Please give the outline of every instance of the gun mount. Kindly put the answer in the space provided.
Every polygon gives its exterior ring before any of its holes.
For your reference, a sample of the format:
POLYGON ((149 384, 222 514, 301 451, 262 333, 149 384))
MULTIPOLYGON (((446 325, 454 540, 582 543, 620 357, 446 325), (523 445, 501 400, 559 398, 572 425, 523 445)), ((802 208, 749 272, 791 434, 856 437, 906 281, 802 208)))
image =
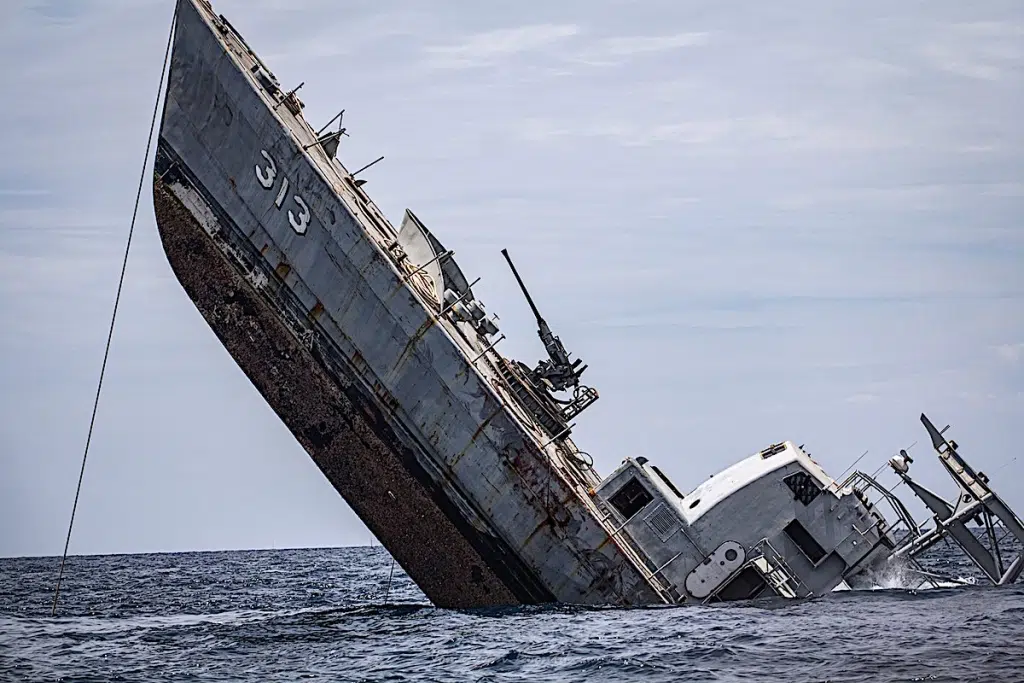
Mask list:
MULTIPOLYGON (((548 399, 557 405, 556 409, 566 421, 577 415, 599 398, 597 391, 580 383, 580 377, 588 366, 580 359, 572 360, 569 353, 541 315, 511 259, 506 248, 501 250, 537 321, 538 333, 548 355, 547 359, 539 360, 535 368, 518 363, 530 386, 535 392, 541 392, 548 399), (566 400, 555 398, 551 393, 564 391, 570 389, 574 390, 572 399, 566 400)), ((558 425, 546 425, 550 431, 558 425)))
POLYGON ((516 269, 506 249, 502 249, 502 253, 509 265, 523 293, 533 312, 538 324, 538 334, 548 354, 549 359, 539 361, 537 367, 532 372, 535 377, 548 383, 554 391, 561 391, 579 385, 579 377, 588 366, 582 364, 581 358, 571 363, 568 353, 558 337, 553 334, 549 326, 539 312, 526 287, 516 269))

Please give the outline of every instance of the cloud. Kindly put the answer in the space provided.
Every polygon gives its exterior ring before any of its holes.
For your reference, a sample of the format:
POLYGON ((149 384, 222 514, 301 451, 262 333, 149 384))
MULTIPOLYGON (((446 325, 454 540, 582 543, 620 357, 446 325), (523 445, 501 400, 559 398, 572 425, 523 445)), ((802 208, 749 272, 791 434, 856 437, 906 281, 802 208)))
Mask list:
POLYGON ((1004 182, 988 184, 982 193, 988 196, 1010 198, 1020 198, 1024 197, 1024 182, 1004 182))
POLYGON ((41 197, 50 195, 51 191, 40 188, 6 188, 0 187, 0 197, 41 197))
POLYGON ((838 72, 841 76, 851 79, 861 80, 906 78, 913 74, 913 70, 906 66, 899 65, 885 59, 857 56, 851 56, 837 61, 838 72))
POLYGON ((924 54, 936 67, 954 74, 974 79, 992 81, 1001 79, 1002 71, 998 66, 978 60, 972 60, 965 56, 962 51, 953 46, 942 44, 932 44, 924 48, 924 54))
MULTIPOLYGON (((983 39, 992 38, 1006 38, 1011 39, 1024 37, 1024 23, 1017 21, 978 21, 974 22, 961 22, 952 24, 951 29, 983 39)), ((1020 56, 1021 52, 1019 46, 1011 52, 1015 56, 1020 56)))
POLYGON ((627 122, 582 122, 575 126, 561 126, 553 122, 540 119, 529 119, 515 126, 522 139, 534 141, 545 141, 561 137, 575 137, 604 138, 625 146, 644 146, 662 143, 686 144, 691 145, 710 143, 719 140, 733 128, 733 121, 693 121, 645 126, 627 122))
POLYGON ((447 68, 454 69, 478 67, 491 65, 500 59, 514 55, 538 50, 572 37, 579 33, 579 27, 573 24, 540 24, 535 25, 493 30, 471 35, 454 44, 438 46, 430 46, 425 49, 429 56, 428 65, 434 68, 447 68))
MULTIPOLYGON (((814 205, 861 205, 897 207, 912 211, 929 211, 941 206, 960 201, 967 197, 988 197, 1011 198, 1024 196, 1024 183, 984 183, 962 182, 937 184, 915 184, 899 186, 847 187, 828 190, 817 189, 814 193, 793 195, 773 200, 774 205, 784 209, 804 208, 814 205)), ((980 237, 980 231, 974 235, 980 237)), ((1000 236, 1007 236, 1001 231, 1000 236)))
POLYGON ((94 3, 90 0, 79 0, 75 2, 68 2, 64 0, 37 0, 34 4, 28 6, 28 10, 50 21, 57 23, 69 23, 88 13, 94 3))
POLYGON ((1009 76, 1015 70, 1019 70, 1024 58, 1024 50, 1021 45, 1024 34, 1024 24, 1013 22, 969 22, 952 24, 944 28, 923 47, 923 55, 935 67, 952 74, 981 81, 999 81, 1009 76))
POLYGON ((1024 342, 1020 343, 1008 343, 994 346, 996 353, 1000 359, 1010 364, 1019 364, 1024 357, 1024 342))
POLYGON ((905 145, 904 141, 877 131, 834 123, 770 114, 754 116, 642 123, 620 120, 578 122, 573 126, 537 119, 516 123, 517 132, 524 140, 545 141, 560 137, 604 138, 627 147, 666 145, 701 146, 704 153, 730 156, 751 151, 753 147, 769 145, 793 151, 864 151, 899 147, 905 145))
POLYGON ((633 55, 651 52, 658 52, 685 47, 704 45, 708 43, 710 34, 706 32, 685 32, 670 35, 652 36, 633 36, 609 38, 602 41, 596 50, 611 55, 633 55))
POLYGON ((585 47, 576 54, 569 57, 569 61, 590 66, 617 66, 642 55, 667 52, 682 48, 706 45, 710 42, 711 32, 680 32, 675 34, 659 35, 618 36, 601 39, 585 47))
MULTIPOLYGON (((304 12, 290 12, 292 26, 276 23, 274 34, 277 42, 260 51, 261 58, 266 64, 284 65, 301 64, 307 67, 319 60, 331 60, 340 64, 339 58, 365 58, 369 55, 378 60, 380 51, 400 49, 400 42, 416 41, 418 37, 431 22, 430 14, 417 9, 388 11, 383 13, 361 12, 355 9, 347 13, 347 20, 342 28, 331 22, 325 22, 312 27, 308 26, 308 15, 304 12)), ((325 4, 323 12, 331 12, 336 8, 336 3, 325 4)))
MULTIPOLYGON (((711 32, 684 32, 662 35, 644 35, 607 37, 560 50, 554 49, 584 32, 575 24, 540 24, 514 28, 498 29, 471 35, 454 44, 429 46, 425 48, 428 55, 428 67, 457 69, 495 65, 500 59, 519 54, 548 50, 555 61, 592 66, 614 66, 645 54, 661 53, 682 48, 704 45, 710 41, 711 32)), ((563 69, 557 73, 569 75, 571 71, 563 69)))

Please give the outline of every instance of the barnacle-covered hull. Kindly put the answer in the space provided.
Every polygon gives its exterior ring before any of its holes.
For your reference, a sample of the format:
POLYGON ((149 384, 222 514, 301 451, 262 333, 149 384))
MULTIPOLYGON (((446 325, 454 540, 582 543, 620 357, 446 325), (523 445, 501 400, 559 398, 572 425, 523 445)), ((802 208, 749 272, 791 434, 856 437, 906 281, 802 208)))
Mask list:
MULTIPOLYGON (((672 599, 600 514, 587 491, 597 483, 596 475, 579 465, 567 434, 549 434, 533 417, 512 404, 507 362, 489 348, 488 329, 453 320, 431 278, 436 276, 459 291, 464 303, 472 294, 446 263, 447 274, 394 248, 401 241, 414 253, 418 242, 389 226, 333 152, 303 119, 299 99, 284 92, 231 25, 202 0, 179 0, 170 70, 155 166, 154 207, 164 249, 178 280, 235 361, 352 508, 435 605, 457 607, 535 603, 648 604, 672 599)), ((410 213, 401 232, 411 232, 428 251, 441 246, 410 213)))

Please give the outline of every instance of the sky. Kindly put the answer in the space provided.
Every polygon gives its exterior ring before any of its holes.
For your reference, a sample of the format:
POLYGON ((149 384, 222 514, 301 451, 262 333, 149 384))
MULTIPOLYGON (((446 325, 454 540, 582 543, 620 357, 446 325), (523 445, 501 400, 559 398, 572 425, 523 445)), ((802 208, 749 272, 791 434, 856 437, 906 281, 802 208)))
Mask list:
MULTIPOLYGON (((922 411, 943 426, 1009 503, 1024 512, 1024 458, 1017 458, 1024 401, 1024 7, 1018 2, 776 2, 574 0, 563 4, 383 1, 219 0, 215 3, 289 89, 302 81, 306 117, 317 129, 343 107, 349 133, 339 154, 349 169, 386 157, 365 174, 367 191, 396 225, 409 206, 456 255, 480 299, 502 318, 502 353, 533 364, 543 352, 529 310, 499 252, 507 246, 546 319, 570 351, 591 365, 584 377, 602 397, 578 419, 574 438, 606 475, 626 456, 648 456, 686 492, 715 472, 775 441, 794 440, 836 477, 866 450, 859 467, 872 472, 900 448, 914 444, 912 474, 944 495, 954 494, 917 418, 922 411)), ((59 555, 64 543, 173 7, 169 0, 4 0, 0 10, 0 215, 0 556, 59 555)), ((74 554, 369 544, 371 537, 220 345, 173 276, 159 244, 148 190, 143 197, 70 550, 74 554)))

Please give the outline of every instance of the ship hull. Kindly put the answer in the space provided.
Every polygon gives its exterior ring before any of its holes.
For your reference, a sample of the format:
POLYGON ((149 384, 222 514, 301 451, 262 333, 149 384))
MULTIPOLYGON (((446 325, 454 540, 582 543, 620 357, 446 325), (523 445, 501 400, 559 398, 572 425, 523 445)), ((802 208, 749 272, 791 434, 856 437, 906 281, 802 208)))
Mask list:
POLYGON ((320 151, 309 127, 263 93, 251 75, 254 55, 230 26, 216 18, 202 0, 179 0, 170 70, 155 167, 154 204, 158 229, 169 262, 181 285, 229 353, 338 492, 435 605, 447 607, 471 607, 552 602, 631 605, 670 602, 637 555, 614 532, 587 496, 587 481, 544 452, 556 447, 509 406, 494 374, 482 377, 451 327, 416 294, 373 229, 387 229, 340 182, 345 179, 320 151))
POLYGON ((162 243, 177 278, 220 341, 311 457, 329 481, 436 605, 451 607, 472 607, 540 602, 555 598, 526 573, 507 569, 507 576, 499 577, 489 567, 510 565, 501 548, 489 548, 487 539, 477 538, 475 548, 470 528, 455 528, 460 516, 449 510, 450 504, 432 485, 427 475, 414 476, 415 462, 401 456, 403 451, 372 401, 353 388, 355 383, 326 372, 311 350, 300 343, 271 308, 264 303, 241 273, 232 267, 188 207, 161 181, 154 183, 154 205, 162 243))

